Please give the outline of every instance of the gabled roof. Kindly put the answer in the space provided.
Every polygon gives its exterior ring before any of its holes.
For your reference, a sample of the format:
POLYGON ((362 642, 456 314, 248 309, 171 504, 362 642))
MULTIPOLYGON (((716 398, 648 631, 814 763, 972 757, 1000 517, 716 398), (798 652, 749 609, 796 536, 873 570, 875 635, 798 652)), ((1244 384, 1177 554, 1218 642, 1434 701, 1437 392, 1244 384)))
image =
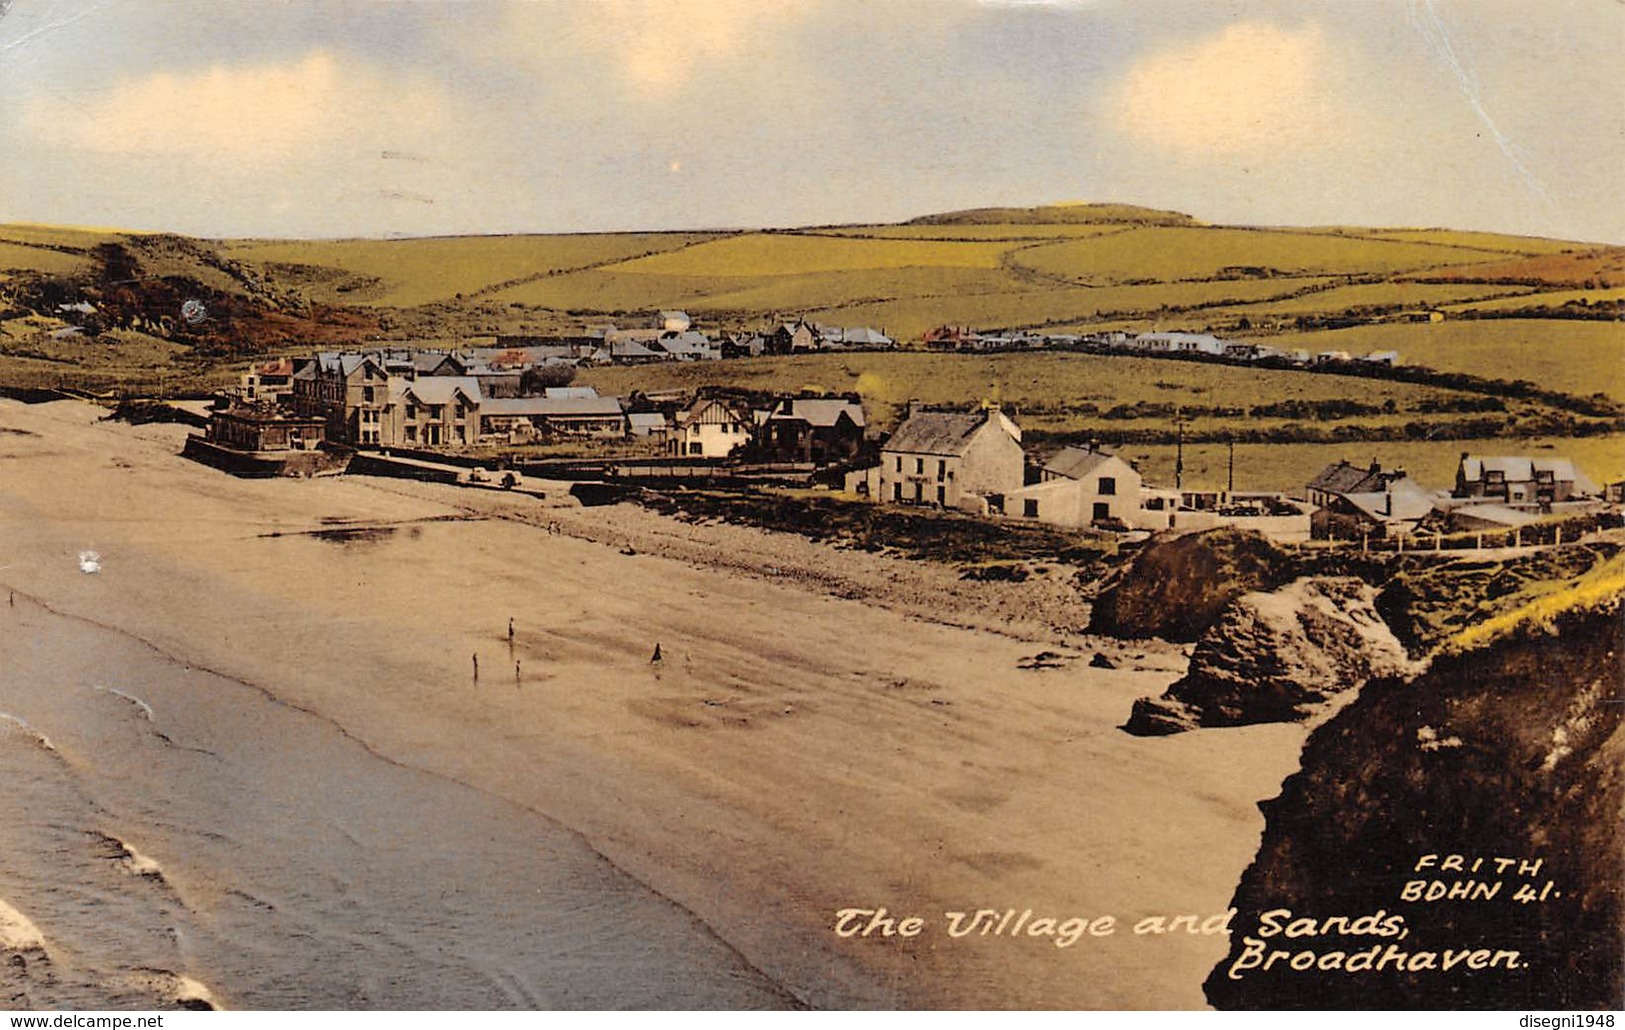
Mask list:
POLYGON ((829 427, 835 425, 844 413, 859 429, 865 426, 864 412, 861 403, 840 399, 798 399, 780 401, 769 417, 768 421, 804 421, 816 427, 829 427))
POLYGON ((895 432, 883 449, 890 452, 955 456, 963 454, 967 450, 978 430, 991 421, 991 411, 972 413, 924 412, 911 415, 895 432))
POLYGON ((413 398, 420 404, 453 404, 458 393, 477 404, 481 402, 482 396, 478 379, 466 376, 429 376, 406 382, 401 388, 401 396, 413 398))
POLYGON ((1386 490, 1362 492, 1346 492, 1341 494, 1342 499, 1376 521, 1408 522, 1420 520, 1434 509, 1433 497, 1410 478, 1402 478, 1392 482, 1386 490))
POLYGON ((597 398, 599 395, 595 387, 589 386, 562 386, 560 387, 544 387, 543 395, 549 399, 570 399, 597 398))
POLYGON ((669 424, 665 415, 660 412, 634 412, 627 415, 629 424, 634 427, 664 428, 669 424))
POLYGON ((1345 461, 1340 461, 1325 468, 1306 484, 1309 490, 1338 494, 1380 492, 1387 480, 1381 468, 1374 463, 1372 467, 1355 466, 1345 461))
POLYGON ((1044 471, 1071 479, 1081 479, 1102 465, 1116 458, 1114 454, 1075 447, 1067 447, 1054 455, 1044 464, 1044 471))
POLYGON ((1532 458, 1521 456, 1477 456, 1469 455, 1461 460, 1461 469, 1467 480, 1474 481, 1484 478, 1484 472, 1499 472, 1510 482, 1533 481, 1535 472, 1551 472, 1556 481, 1575 481, 1582 478, 1571 461, 1559 458, 1532 458))

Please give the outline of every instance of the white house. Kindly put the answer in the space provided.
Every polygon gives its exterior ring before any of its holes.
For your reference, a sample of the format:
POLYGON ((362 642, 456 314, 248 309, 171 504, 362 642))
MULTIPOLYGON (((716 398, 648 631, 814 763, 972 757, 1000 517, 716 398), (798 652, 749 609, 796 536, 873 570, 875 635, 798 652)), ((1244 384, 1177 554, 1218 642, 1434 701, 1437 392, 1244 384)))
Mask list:
POLYGON ((972 413, 912 412, 882 448, 877 501, 929 505, 983 512, 990 497, 1001 497, 1023 487, 1024 461, 1019 427, 995 407, 972 413))
POLYGON ((1128 526, 1141 507, 1142 479, 1138 471, 1115 455, 1099 450, 1069 447, 1057 453, 1043 467, 1040 482, 1005 494, 1004 511, 1007 516, 1033 519, 1061 526, 1076 528, 1112 520, 1128 526))
POLYGON ((676 423, 669 440, 668 449, 673 456, 710 458, 724 458, 749 442, 754 417, 747 408, 716 398, 701 398, 688 409, 677 414, 676 423))

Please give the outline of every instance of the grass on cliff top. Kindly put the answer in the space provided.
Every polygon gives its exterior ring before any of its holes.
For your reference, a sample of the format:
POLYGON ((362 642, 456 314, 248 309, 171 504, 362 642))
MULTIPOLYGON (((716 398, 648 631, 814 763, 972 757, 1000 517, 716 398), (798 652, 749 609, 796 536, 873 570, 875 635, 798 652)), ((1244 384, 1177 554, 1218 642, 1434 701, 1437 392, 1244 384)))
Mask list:
POLYGON ((1565 584, 1550 584, 1550 592, 1542 594, 1514 609, 1484 620, 1462 630, 1449 639, 1442 649, 1448 653, 1458 653, 1476 649, 1523 629, 1549 629, 1560 616, 1570 612, 1618 605, 1625 594, 1625 553, 1599 564, 1576 580, 1565 584))

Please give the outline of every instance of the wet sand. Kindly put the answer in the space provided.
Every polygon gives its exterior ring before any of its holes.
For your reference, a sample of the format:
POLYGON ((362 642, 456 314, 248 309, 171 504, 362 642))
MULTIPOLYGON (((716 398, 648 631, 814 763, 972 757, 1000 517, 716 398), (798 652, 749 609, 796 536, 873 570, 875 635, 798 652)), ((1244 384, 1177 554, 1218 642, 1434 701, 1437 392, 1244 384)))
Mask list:
POLYGON ((176 428, 111 426, 81 404, 0 404, 0 589, 17 591, 17 608, 0 608, 0 705, 56 747, 0 726, 0 765, 32 775, 40 792, 8 791, 0 828, 32 827, 0 865, 0 896, 35 925, 89 991, 123 976, 99 940, 140 924, 159 953, 144 965, 196 978, 228 1006, 281 1007, 758 1005, 1199 1008, 1201 980, 1226 949, 1220 936, 1131 934, 1142 916, 1218 914, 1257 845, 1263 800, 1295 766, 1303 730, 1274 725, 1145 740, 1118 731, 1135 696, 1158 693, 1180 673, 1180 652, 1085 639, 1066 583, 968 584, 939 566, 832 549, 737 526, 687 526, 626 506, 592 509, 497 493, 382 480, 241 481, 180 459, 176 428), (1029 919, 1116 916, 1117 932, 1058 949, 1051 937, 948 936, 945 911, 1032 909, 1029 919), (838 909, 880 907, 926 919, 920 936, 842 940, 832 929, 838 909), (72 796, 83 868, 56 863, 41 812, 72 796), (111 889, 134 899, 128 920, 88 909, 72 897, 111 889), (134 848, 162 869, 162 882, 136 874, 107 837, 134 848), (1020 667, 1043 649, 1062 655, 1059 668, 1020 667), (1096 649, 1115 656, 1116 671, 1086 666, 1096 649), (100 572, 80 571, 87 551, 100 555, 100 572))

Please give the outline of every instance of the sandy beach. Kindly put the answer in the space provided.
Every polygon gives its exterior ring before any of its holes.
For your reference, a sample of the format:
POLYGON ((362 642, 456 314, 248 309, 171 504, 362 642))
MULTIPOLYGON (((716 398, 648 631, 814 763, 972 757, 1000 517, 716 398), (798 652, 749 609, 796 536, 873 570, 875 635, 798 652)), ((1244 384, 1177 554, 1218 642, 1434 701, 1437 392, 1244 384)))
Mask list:
POLYGON ((178 458, 183 430, 106 424, 89 405, 0 403, 0 590, 16 595, 0 612, 0 765, 13 785, 0 793, 0 899, 43 944, 2 946, 26 959, 0 976, 0 989, 33 1005, 135 1005, 207 991, 225 1007, 843 1006, 1200 1008, 1202 979, 1227 948, 1222 935, 1133 933, 1144 917, 1222 914, 1264 824, 1257 808, 1295 767, 1304 729, 1280 724, 1139 739, 1119 731, 1134 697, 1160 693, 1184 667, 1179 649, 1089 638, 1066 568, 1017 584, 961 581, 953 570, 733 526, 684 524, 629 506, 581 508, 556 491, 546 499, 362 477, 246 482, 178 458), (946 913, 982 909, 1055 921, 1115 919, 1115 931, 1058 947, 1055 935, 950 935, 946 913), (882 908, 923 919, 918 936, 839 936, 838 911, 882 908), (1118 668, 1089 667, 1099 651, 1118 668))

